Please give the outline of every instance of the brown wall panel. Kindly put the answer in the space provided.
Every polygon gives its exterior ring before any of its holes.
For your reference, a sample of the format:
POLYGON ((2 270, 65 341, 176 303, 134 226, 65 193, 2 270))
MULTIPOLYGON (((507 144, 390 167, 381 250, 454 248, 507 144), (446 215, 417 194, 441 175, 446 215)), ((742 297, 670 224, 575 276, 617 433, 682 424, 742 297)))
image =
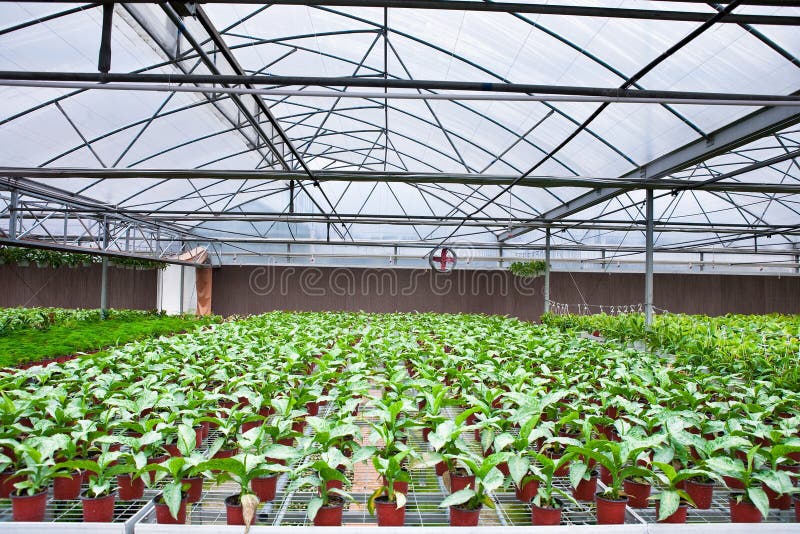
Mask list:
MULTIPOLYGON (((62 267, 58 268, 39 268, 35 266, 21 267, 14 265, 0 265, 0 307, 28 306, 40 306, 75 308, 99 308, 102 266, 98 265, 75 268, 62 267)), ((110 266, 108 272, 108 304, 110 308, 141 309, 156 309, 157 289, 157 271, 124 269, 110 266)))
MULTIPOLYGON (((224 266, 213 270, 213 312, 222 315, 259 313, 272 310, 360 310, 372 312, 421 311, 484 313, 516 316, 528 320, 537 320, 543 309, 542 297, 543 277, 529 282, 516 278, 506 271, 483 271, 461 270, 449 275, 436 275, 431 270, 224 266)), ((744 276, 709 274, 656 274, 654 280, 654 300, 656 307, 674 312, 716 315, 728 313, 800 313, 800 277, 744 276)), ((579 303, 609 306, 635 305, 643 302, 644 278, 642 274, 616 273, 554 272, 551 278, 551 300, 571 304, 574 311, 579 303)))

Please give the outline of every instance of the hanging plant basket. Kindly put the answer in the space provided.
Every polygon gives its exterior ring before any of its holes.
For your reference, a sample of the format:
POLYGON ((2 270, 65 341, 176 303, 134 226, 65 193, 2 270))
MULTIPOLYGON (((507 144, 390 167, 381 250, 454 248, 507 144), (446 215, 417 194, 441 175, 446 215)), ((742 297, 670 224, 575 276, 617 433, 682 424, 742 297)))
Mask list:
POLYGON ((546 262, 542 260, 533 260, 535 261, 514 262, 510 265, 509 269, 514 275, 525 278, 534 278, 543 275, 547 268, 546 262))

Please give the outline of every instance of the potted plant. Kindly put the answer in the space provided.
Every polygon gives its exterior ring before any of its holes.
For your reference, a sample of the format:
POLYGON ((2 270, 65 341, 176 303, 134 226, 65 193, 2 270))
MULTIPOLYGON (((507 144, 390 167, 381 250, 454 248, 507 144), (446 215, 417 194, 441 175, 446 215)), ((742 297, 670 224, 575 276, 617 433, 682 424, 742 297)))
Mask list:
MULTIPOLYGON (((592 440, 584 446, 569 446, 567 450, 594 460, 608 471, 610 478, 608 489, 596 495, 596 503, 598 524, 624 524, 625 511, 629 498, 623 491, 623 481, 631 477, 638 476, 649 478, 653 475, 650 470, 635 464, 637 458, 640 453, 658 445, 662 439, 659 435, 642 438, 631 432, 622 432, 624 441, 619 442, 601 439, 592 440)), ((614 427, 627 429, 624 421, 618 420, 614 427)))
POLYGON ((298 466, 292 473, 294 478, 287 491, 295 491, 304 487, 309 487, 318 492, 318 496, 312 497, 309 502, 307 509, 307 516, 317 526, 341 526, 343 508, 345 500, 353 500, 352 496, 345 490, 345 485, 349 484, 348 480, 338 467, 343 466, 351 467, 350 460, 343 455, 338 449, 333 448, 320 454, 319 459, 298 466))
POLYGON ((251 480, 265 475, 288 470, 285 466, 267 463, 266 458, 260 455, 256 455, 245 452, 228 458, 217 458, 203 462, 196 466, 196 470, 204 472, 218 484, 229 481, 236 483, 239 487, 239 492, 225 498, 227 525, 242 525, 249 526, 253 522, 259 502, 259 498, 251 488, 251 480))
POLYGON ((658 522, 669 523, 685 523, 689 506, 694 506, 694 502, 688 492, 680 487, 682 482, 707 476, 706 472, 696 469, 685 469, 679 472, 670 464, 659 462, 654 462, 654 466, 659 470, 654 473, 662 488, 660 493, 652 498, 657 500, 656 510, 658 522))
POLYGON ((154 431, 149 431, 140 437, 136 437, 124 435, 100 437, 97 441, 101 443, 118 443, 125 446, 125 450, 120 452, 117 458, 118 473, 116 477, 117 485, 117 498, 124 501, 142 499, 146 482, 143 477, 150 476, 151 470, 148 466, 148 452, 158 447, 161 442, 161 433, 154 431))
POLYGON ((497 464, 508 459, 508 453, 494 453, 485 458, 479 459, 465 455, 460 455, 456 460, 468 468, 475 477, 474 487, 466 487, 450 494, 439 504, 439 508, 449 508, 450 514, 450 526, 477 526, 481 509, 485 505, 491 508, 495 507, 491 494, 494 490, 503 485, 505 477, 501 471, 497 468, 497 464))
POLYGON ((685 480, 685 488, 697 509, 710 509, 712 504, 716 473, 711 469, 705 468, 710 458, 721 455, 721 451, 743 449, 751 446, 750 441, 740 436, 728 435, 720 436, 710 440, 702 436, 684 432, 682 443, 689 445, 694 456, 693 465, 701 474, 685 480))
POLYGON ((388 456, 379 453, 372 456, 372 462, 376 471, 381 477, 382 483, 368 499, 368 509, 371 515, 377 515, 378 526, 403 526, 405 521, 405 507, 410 477, 408 471, 403 467, 403 463, 409 455, 414 453, 412 449, 406 448, 388 456))
MULTIPOLYGON (((455 459, 467 452, 469 448, 461 435, 472 428, 463 424, 472 412, 469 410, 461 413, 455 420, 446 420, 439 424, 434 431, 428 435, 428 441, 435 452, 441 455, 442 461, 437 467, 437 475, 441 475, 446 472, 450 473, 451 489, 453 489, 454 481, 460 477, 469 476, 456 469, 455 459)), ((456 482, 456 487, 461 484, 461 487, 472 482, 470 478, 463 481, 456 482)))
POLYGON ((47 492, 48 486, 56 477, 65 476, 70 476, 72 470, 61 464, 56 464, 51 456, 58 447, 58 441, 52 437, 34 437, 20 443, 15 449, 15 454, 21 459, 21 467, 16 474, 24 478, 14 484, 15 489, 10 496, 12 503, 12 516, 14 521, 43 521, 46 510, 47 492))
MULTIPOLYGON (((153 464, 146 467, 155 474, 150 486, 155 486, 167 476, 171 477, 169 482, 163 485, 161 493, 154 498, 157 522, 161 524, 186 524, 186 510, 190 495, 191 483, 186 481, 196 478, 201 471, 199 467, 204 459, 200 454, 183 456, 174 456, 161 463, 153 464)), ((183 425, 193 435, 194 431, 190 426, 183 425)), ((192 497, 198 500, 197 496, 192 497)))
POLYGON ((520 456, 512 455, 508 460, 510 475, 517 487, 525 487, 526 482, 534 481, 536 485, 536 491, 532 498, 531 505, 531 520, 533 525, 556 525, 560 524, 563 506, 563 502, 555 495, 559 495, 575 503, 573 497, 553 484, 556 472, 571 461, 573 454, 569 453, 554 460, 545 454, 536 452, 530 456, 520 456))
POLYGON ((740 491, 732 492, 729 500, 731 522, 738 523, 759 523, 769 514, 769 500, 764 490, 754 484, 763 482, 780 494, 793 492, 792 484, 786 473, 778 473, 768 470, 763 470, 763 459, 759 453, 760 447, 756 446, 749 449, 745 455, 745 462, 740 459, 720 456, 711 458, 706 461, 706 467, 721 476, 726 476, 739 481, 744 489, 740 491))
POLYGON ((114 514, 114 506, 116 498, 116 491, 112 490, 112 482, 117 474, 124 472, 129 467, 114 464, 121 454, 117 451, 108 451, 108 444, 103 444, 101 453, 93 460, 75 460, 63 463, 66 466, 86 470, 92 473, 89 478, 88 488, 81 495, 84 522, 112 522, 114 514))

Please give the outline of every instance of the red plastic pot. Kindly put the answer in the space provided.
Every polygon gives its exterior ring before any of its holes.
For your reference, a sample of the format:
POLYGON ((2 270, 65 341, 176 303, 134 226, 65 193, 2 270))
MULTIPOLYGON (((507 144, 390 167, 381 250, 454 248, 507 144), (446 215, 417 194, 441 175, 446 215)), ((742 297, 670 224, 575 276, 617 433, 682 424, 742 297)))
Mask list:
POLYGON ((277 482, 279 475, 273 475, 275 476, 263 477, 258 477, 251 480, 251 488, 258 497, 260 502, 268 502, 274 500, 275 496, 276 496, 277 482))
POLYGON ((539 482, 536 480, 530 480, 521 487, 515 487, 515 492, 517 499, 524 503, 528 503, 536 496, 538 492, 539 482))
POLYGON ((137 478, 132 480, 130 474, 122 474, 117 476, 118 492, 118 496, 120 500, 127 501, 141 499, 143 496, 145 486, 143 478, 137 478))
POLYGON ((739 494, 731 494, 729 503, 730 509, 730 518, 732 523, 760 523, 764 517, 754 504, 746 500, 737 503, 737 496, 741 496, 740 492, 739 494))
POLYGON ((788 493, 786 494, 779 494, 770 488, 765 484, 762 483, 762 488, 765 492, 769 501, 769 506, 771 509, 788 510, 792 507, 791 499, 792 495, 788 493))
POLYGON ((623 497, 617 500, 608 499, 597 493, 595 497, 596 506, 597 524, 624 524, 626 508, 628 501, 628 497, 623 497))
POLYGON ((218 451, 218 452, 214 454, 213 459, 219 459, 230 458, 234 456, 238 453, 238 449, 234 448, 235 449, 222 449, 218 451))
POLYGON ((686 480, 685 489, 688 494, 692 499, 697 509, 711 509, 714 487, 714 482, 710 481, 707 482, 691 479, 686 480))
POLYGON ((405 513, 406 507, 404 506, 397 508, 397 503, 389 501, 387 497, 384 496, 376 498, 375 502, 375 507, 378 525, 379 526, 404 526, 405 518, 405 513))
POLYGON ((422 438, 424 442, 427 442, 428 441, 428 437, 432 430, 430 428, 424 427, 426 428, 422 428, 422 438))
POLYGON ((186 491, 187 495, 187 502, 191 503, 199 501, 201 497, 203 486, 203 477, 193 477, 191 478, 185 478, 181 480, 182 484, 186 485, 187 484, 189 485, 186 491))
POLYGON ((342 522, 343 504, 341 501, 336 501, 330 500, 328 506, 324 506, 319 509, 313 521, 314 526, 341 526, 342 522))
POLYGON ((204 429, 202 423, 201 425, 194 428, 195 432, 195 448, 200 448, 201 444, 204 439, 204 429))
POLYGON ((462 489, 469 487, 473 489, 475 488, 475 476, 473 475, 462 474, 457 472, 450 472, 450 479, 451 493, 454 493, 462 489))
MULTIPOLYGON (((564 477, 568 476, 569 472, 569 461, 555 471, 554 474, 555 477, 564 477)), ((552 457, 553 462, 557 462, 561 459, 561 455, 552 457)))
POLYGON ((175 444, 164 444, 163 446, 167 453, 170 457, 181 457, 182 455, 179 450, 177 445, 175 444))
POLYGON ((302 434, 304 431, 306 424, 307 423, 303 420, 295 420, 292 425, 292 430, 295 432, 302 434))
POLYGON ((313 416, 317 416, 319 412, 320 404, 319 402, 308 402, 306 405, 306 409, 308 413, 308 415, 313 416))
POLYGON ((463 527, 478 526, 479 518, 482 506, 476 509, 467 509, 456 506, 452 506, 449 508, 450 512, 449 523, 451 527, 463 527))
POLYGON ((578 501, 590 502, 594 500, 595 495, 597 491, 597 483, 598 477, 594 472, 589 479, 581 479, 577 487, 573 488, 573 497, 578 501))
POLYGON ((502 462, 498 464, 497 463, 497 468, 502 472, 505 477, 510 476, 510 472, 509 467, 507 462, 502 462))
POLYGON ((116 491, 110 494, 102 497, 94 498, 87 497, 84 492, 81 496, 84 522, 99 522, 108 523, 113 521, 116 496, 116 491))
POLYGON ((285 438, 278 440, 278 444, 291 447, 294 443, 294 438, 285 438))
POLYGON ((603 483, 604 485, 608 486, 611 484, 612 480, 612 476, 610 472, 604 467, 606 466, 601 465, 600 468, 600 479, 603 483))
MULTIPOLYGON (((662 521, 657 521, 660 523, 664 523, 681 524, 686 523, 688 510, 688 504, 681 503, 675 512, 662 521)), ((659 515, 660 501, 656 501, 655 509, 656 511, 656 519, 659 515)))
POLYGON ((45 490, 32 496, 11 494, 10 496, 12 504, 12 515, 13 521, 24 522, 40 522, 44 520, 46 510, 47 498, 47 491, 45 490))
POLYGON ((53 499, 58 500, 76 500, 80 494, 81 490, 82 474, 77 471, 73 472, 71 477, 58 477, 53 480, 53 499))
POLYGON ((448 468, 446 462, 438 462, 440 463, 436 464, 435 469, 437 476, 441 476, 448 471, 448 468))
POLYGON ((326 487, 328 490, 333 489, 343 489, 343 483, 341 480, 337 480, 333 479, 326 482, 326 487))
POLYGON ((187 498, 185 493, 181 501, 177 516, 177 519, 171 515, 168 505, 162 502, 160 495, 156 497, 155 501, 156 519, 158 524, 186 524, 187 498))
POLYGON ((208 438, 210 431, 210 422, 208 421, 203 421, 200 426, 202 439, 197 442, 198 447, 199 447, 202 441, 208 438))
POLYGON ((795 520, 796 522, 800 522, 800 496, 796 495, 793 498, 794 509, 795 515, 795 520))
POLYGON ((531 523, 535 526, 551 526, 560 525, 562 512, 562 508, 542 507, 532 504, 531 507, 531 523))
POLYGON ((240 500, 240 494, 229 495, 224 501, 226 508, 226 525, 244 525, 243 510, 240 500))
POLYGON ((629 498, 629 505, 633 508, 647 508, 649 505, 649 498, 652 488, 651 484, 637 482, 635 481, 626 479, 623 484, 625 493, 629 498))

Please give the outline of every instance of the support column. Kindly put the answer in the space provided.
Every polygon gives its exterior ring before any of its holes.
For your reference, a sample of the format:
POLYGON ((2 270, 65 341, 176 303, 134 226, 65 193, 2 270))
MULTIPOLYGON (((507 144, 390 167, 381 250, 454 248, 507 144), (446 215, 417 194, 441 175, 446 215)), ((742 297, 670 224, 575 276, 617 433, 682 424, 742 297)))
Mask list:
POLYGON ((11 203, 10 207, 9 228, 8 235, 10 239, 15 240, 17 236, 18 226, 18 216, 19 192, 16 190, 11 190, 11 203))
POLYGON ((654 222, 653 190, 649 188, 646 193, 646 242, 645 275, 645 323, 648 327, 652 324, 653 318, 653 237, 654 222))
MULTIPOLYGON (((102 319, 107 318, 107 289, 108 267, 108 256, 103 255, 102 260, 101 285, 100 306, 102 319)), ((107 218, 104 216, 102 225, 103 237, 103 250, 107 249, 109 242, 109 238, 107 218)))
POLYGON ((185 282, 184 275, 184 265, 180 265, 180 285, 179 300, 180 298, 179 305, 179 314, 183 316, 184 310, 184 286, 185 282))
POLYGON ((548 226, 546 229, 545 256, 544 288, 543 298, 544 296, 544 304, 543 308, 545 314, 550 311, 550 262, 551 230, 548 226))

